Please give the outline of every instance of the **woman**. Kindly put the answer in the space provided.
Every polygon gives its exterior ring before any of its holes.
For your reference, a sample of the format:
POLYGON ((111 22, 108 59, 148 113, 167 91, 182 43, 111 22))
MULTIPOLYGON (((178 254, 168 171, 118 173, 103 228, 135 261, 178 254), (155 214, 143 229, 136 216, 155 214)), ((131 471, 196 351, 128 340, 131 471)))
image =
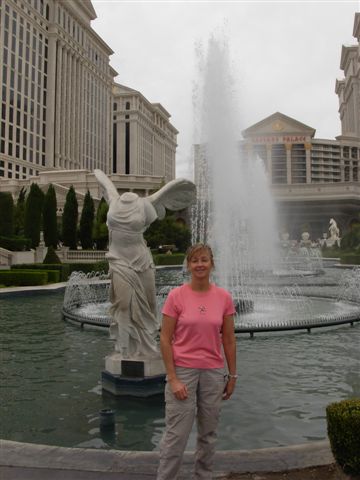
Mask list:
POLYGON ((190 282, 174 289, 170 292, 162 310, 163 316, 160 340, 161 350, 167 374, 167 383, 165 391, 166 411, 166 429, 160 446, 160 461, 157 480, 175 480, 181 465, 183 453, 196 415, 198 432, 195 466, 195 479, 212 479, 212 466, 215 449, 216 432, 222 399, 226 400, 230 398, 234 390, 236 381, 236 347, 233 316, 235 311, 230 293, 210 282, 210 274, 214 266, 213 255, 210 247, 203 244, 196 244, 188 250, 186 260, 191 277, 190 282), (222 344, 229 374, 224 375, 224 361, 221 350, 222 344))

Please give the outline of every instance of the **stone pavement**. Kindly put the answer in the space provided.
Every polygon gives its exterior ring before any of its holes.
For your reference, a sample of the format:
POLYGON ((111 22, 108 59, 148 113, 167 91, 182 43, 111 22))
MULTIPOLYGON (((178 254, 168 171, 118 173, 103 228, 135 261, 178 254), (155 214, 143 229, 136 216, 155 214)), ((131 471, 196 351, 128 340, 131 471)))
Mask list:
MULTIPOLYGON (((155 480, 158 461, 158 452, 140 452, 59 447, 46 445, 28 444, 4 440, 0 440, 0 480, 7 480, 116 480, 155 480)), ((327 465, 334 462, 327 440, 305 444, 278 448, 270 448, 255 450, 227 451, 220 451, 216 453, 215 464, 215 478, 220 479, 230 473, 261 472, 274 472, 321 465, 327 465)), ((193 455, 190 451, 185 454, 180 479, 190 480, 193 468, 193 455)))

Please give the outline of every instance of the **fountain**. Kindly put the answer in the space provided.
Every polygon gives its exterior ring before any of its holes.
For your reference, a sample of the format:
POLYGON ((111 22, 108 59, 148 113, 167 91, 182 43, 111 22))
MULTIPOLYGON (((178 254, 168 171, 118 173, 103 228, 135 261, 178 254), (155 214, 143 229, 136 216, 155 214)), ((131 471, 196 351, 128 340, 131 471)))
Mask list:
MULTIPOLYGON (((198 120, 197 146, 195 150, 195 180, 197 188, 197 201, 192 209, 192 228, 193 242, 210 243, 213 248, 216 266, 214 280, 232 292, 238 313, 235 324, 237 333, 248 333, 305 329, 351 323, 360 319, 360 297, 340 300, 333 291, 331 301, 327 295, 314 297, 315 288, 310 292, 306 291, 307 279, 324 273, 320 250, 310 246, 308 235, 303 235, 302 244, 296 247, 289 244, 280 253, 276 215, 263 160, 255 155, 249 162, 243 158, 239 144, 240 121, 238 117, 229 66, 229 53, 226 41, 210 38, 208 56, 200 55, 200 82, 195 95, 198 120)), ((78 315, 80 323, 104 324, 107 303, 103 301, 103 313, 96 319, 97 301, 88 300, 85 312, 73 309, 67 297, 74 296, 84 282, 84 278, 77 276, 70 279, 63 310, 64 316, 72 319, 78 315)), ((163 284, 157 286, 157 301, 159 306, 170 288, 163 284)), ((176 281, 180 283, 185 280, 178 276, 176 281)))

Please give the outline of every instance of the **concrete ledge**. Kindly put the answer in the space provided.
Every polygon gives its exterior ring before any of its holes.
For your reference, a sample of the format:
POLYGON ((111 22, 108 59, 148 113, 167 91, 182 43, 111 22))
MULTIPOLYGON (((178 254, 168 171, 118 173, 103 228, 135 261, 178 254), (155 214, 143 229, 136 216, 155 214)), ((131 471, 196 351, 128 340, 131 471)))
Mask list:
MULTIPOLYGON (((158 463, 158 452, 143 452, 71 448, 23 443, 6 440, 0 440, 0 466, 8 467, 37 468, 94 472, 115 472, 127 474, 155 476, 158 463)), ((216 453, 215 462, 215 476, 219 478, 231 472, 237 473, 274 472, 329 464, 334 462, 328 441, 321 441, 310 443, 278 448, 269 448, 254 450, 226 451, 220 451, 216 453)), ((183 478, 189 478, 193 468, 193 453, 186 452, 181 472, 183 478)))

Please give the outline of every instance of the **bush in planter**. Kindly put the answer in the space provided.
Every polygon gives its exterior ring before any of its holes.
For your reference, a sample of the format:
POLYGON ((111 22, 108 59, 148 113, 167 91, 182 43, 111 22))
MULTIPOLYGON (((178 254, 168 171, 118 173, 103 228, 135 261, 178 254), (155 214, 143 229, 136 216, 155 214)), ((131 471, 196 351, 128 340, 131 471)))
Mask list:
POLYGON ((11 266, 11 270, 58 270, 60 273, 60 280, 63 281, 67 281, 67 280, 69 276, 69 265, 67 264, 16 264, 18 265, 13 265, 11 266))
POLYGON ((351 399, 333 403, 327 406, 326 410, 328 434, 332 451, 336 461, 345 473, 358 475, 360 472, 360 399, 351 399))
POLYGON ((48 280, 48 273, 45 271, 24 271, 8 270, 0 271, 0 284, 7 286, 28 286, 45 285, 48 280))
POLYGON ((55 251, 55 250, 53 246, 49 246, 47 252, 47 253, 43 261, 43 264, 61 264, 61 262, 55 251))

